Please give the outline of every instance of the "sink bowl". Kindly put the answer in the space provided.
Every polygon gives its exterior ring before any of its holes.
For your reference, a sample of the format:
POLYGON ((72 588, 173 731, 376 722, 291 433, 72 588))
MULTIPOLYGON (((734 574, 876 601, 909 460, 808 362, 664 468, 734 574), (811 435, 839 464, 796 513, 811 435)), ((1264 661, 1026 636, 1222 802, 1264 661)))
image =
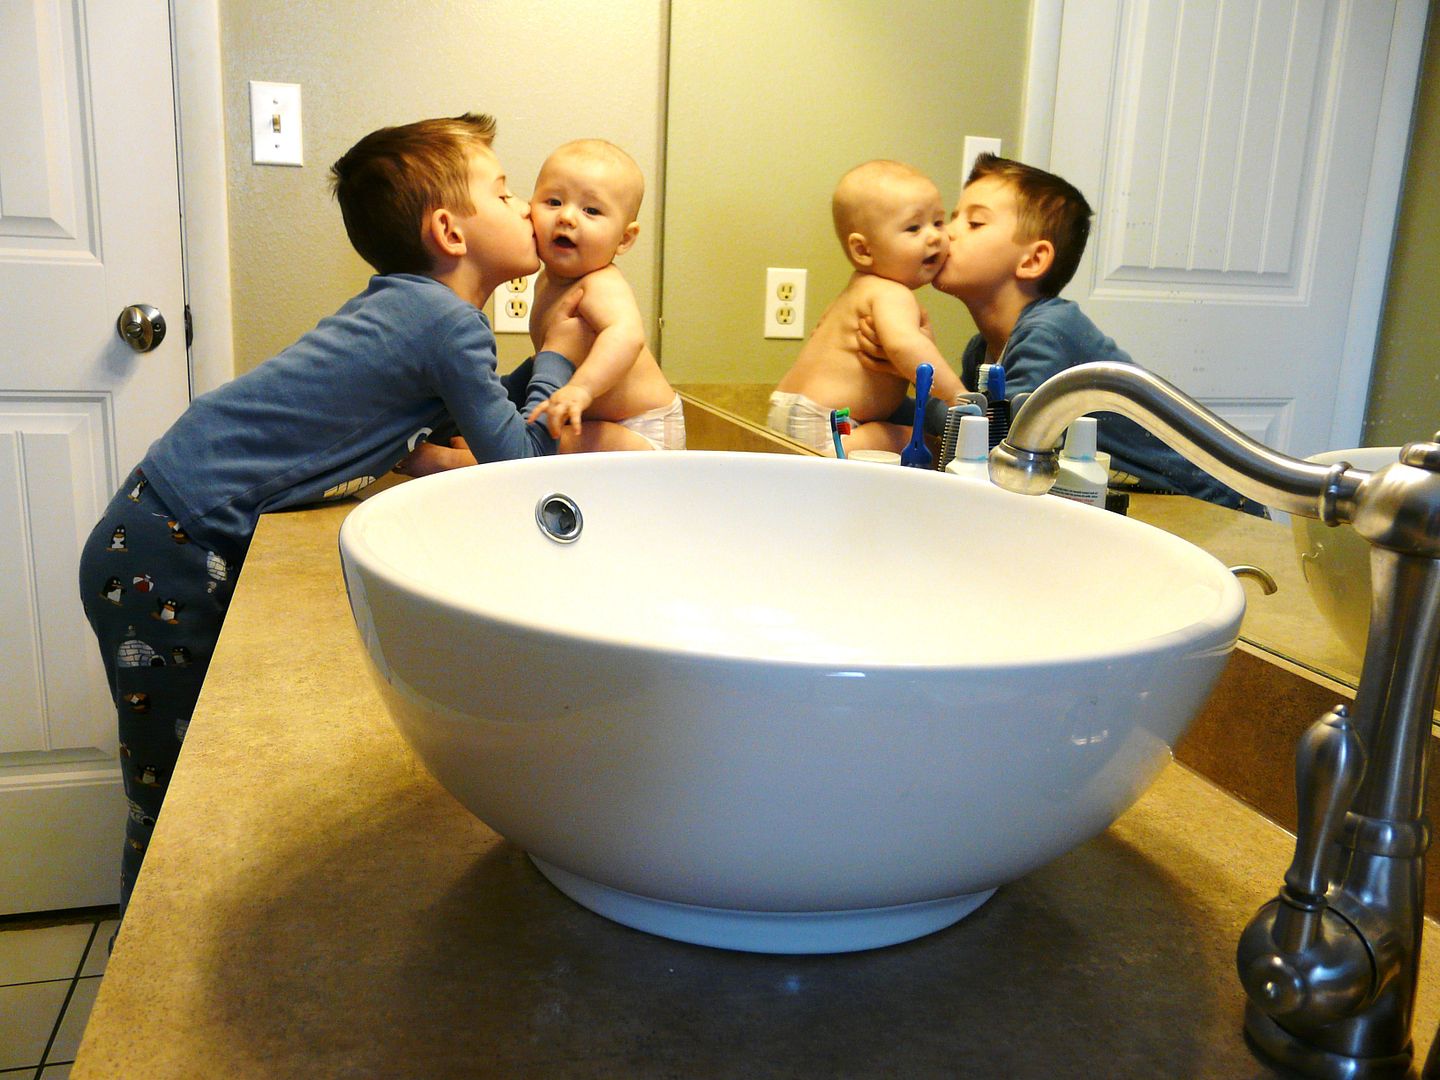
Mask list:
MULTIPOLYGON (((1331 527, 1311 518, 1291 516, 1292 535, 1305 580, 1317 607, 1353 656, 1356 672, 1363 660, 1368 632, 1371 594, 1370 545, 1348 525, 1331 527)), ((1358 468, 1374 471, 1397 461, 1402 448, 1397 446, 1336 450, 1312 456, 1308 460, 1326 465, 1347 462, 1358 468)))
POLYGON ((717 947, 777 953, 841 952, 902 942, 956 923, 997 889, 1101 832, 1147 789, 1213 685, 1237 636, 1245 599, 1232 574, 1205 552, 1148 525, 1053 497, 1024 497, 928 471, 781 455, 673 452, 583 455, 485 465, 407 482, 366 501, 347 518, 339 540, 350 602, 378 686, 400 732, 435 777, 476 816, 521 849, 559 890, 604 916, 651 933, 717 947))

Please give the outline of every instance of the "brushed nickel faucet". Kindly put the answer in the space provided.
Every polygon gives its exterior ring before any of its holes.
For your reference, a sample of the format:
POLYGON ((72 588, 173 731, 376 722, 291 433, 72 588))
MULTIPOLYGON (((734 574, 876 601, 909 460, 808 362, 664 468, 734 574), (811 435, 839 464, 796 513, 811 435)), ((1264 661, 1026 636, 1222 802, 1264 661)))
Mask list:
POLYGON ((1241 936, 1236 960, 1246 995, 1245 1033, 1260 1054, 1306 1075, 1331 1078, 1402 1076, 1414 1058, 1411 1034, 1424 916, 1424 856, 1429 843, 1424 782, 1440 657, 1440 437, 1404 446, 1398 462, 1371 472, 1344 464, 1320 465, 1281 455, 1244 435, 1160 378, 1133 365, 1105 362, 1070 368, 1040 385, 1013 419, 1008 438, 990 453, 990 478, 1003 488, 1032 495, 1047 492, 1058 472, 1057 442, 1072 419, 1092 411, 1110 411, 1128 416, 1239 492, 1278 510, 1351 526, 1371 544, 1373 595, 1365 659, 1353 708, 1335 706, 1298 741, 1296 764, 1299 813, 1295 855, 1276 898, 1262 907, 1241 936))

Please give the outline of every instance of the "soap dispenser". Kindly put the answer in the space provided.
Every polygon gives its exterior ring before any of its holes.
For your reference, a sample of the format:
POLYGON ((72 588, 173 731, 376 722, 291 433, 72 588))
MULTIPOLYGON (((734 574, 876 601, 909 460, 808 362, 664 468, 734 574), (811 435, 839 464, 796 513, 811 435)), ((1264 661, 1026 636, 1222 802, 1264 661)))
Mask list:
POLYGON ((954 458, 944 467, 947 474, 989 483, 988 459, 990 423, 987 417, 979 415, 960 415, 954 458))
POLYGON ((1051 491, 1055 495, 1102 508, 1105 504, 1108 481, 1108 471, 1096 458, 1097 420, 1093 417, 1086 416, 1075 419, 1068 429, 1059 461, 1059 475, 1051 491))

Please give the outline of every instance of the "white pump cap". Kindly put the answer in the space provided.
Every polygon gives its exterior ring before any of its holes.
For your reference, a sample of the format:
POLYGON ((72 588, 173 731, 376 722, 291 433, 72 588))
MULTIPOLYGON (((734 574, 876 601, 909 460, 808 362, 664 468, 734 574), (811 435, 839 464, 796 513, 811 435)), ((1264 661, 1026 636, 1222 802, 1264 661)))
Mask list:
POLYGON ((988 459, 989 449, 989 421, 986 417, 977 415, 961 416, 956 458, 967 461, 981 461, 988 459))
POLYGON ((1085 461, 1094 460, 1096 455, 1097 421, 1094 417, 1082 416, 1073 421, 1067 430, 1062 457, 1085 461))

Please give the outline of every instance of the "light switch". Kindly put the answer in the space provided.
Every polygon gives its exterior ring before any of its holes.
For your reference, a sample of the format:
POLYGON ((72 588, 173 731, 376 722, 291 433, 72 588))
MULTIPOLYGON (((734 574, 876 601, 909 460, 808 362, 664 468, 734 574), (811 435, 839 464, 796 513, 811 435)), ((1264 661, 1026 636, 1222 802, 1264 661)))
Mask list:
POLYGON ((303 153, 301 111, 301 88, 299 84, 250 81, 249 85, 250 95, 252 142, 252 164, 303 166, 303 153))
POLYGON ((998 155, 1002 154, 1000 138, 972 136, 965 136, 963 142, 963 147, 961 179, 962 190, 976 159, 982 151, 998 155))

